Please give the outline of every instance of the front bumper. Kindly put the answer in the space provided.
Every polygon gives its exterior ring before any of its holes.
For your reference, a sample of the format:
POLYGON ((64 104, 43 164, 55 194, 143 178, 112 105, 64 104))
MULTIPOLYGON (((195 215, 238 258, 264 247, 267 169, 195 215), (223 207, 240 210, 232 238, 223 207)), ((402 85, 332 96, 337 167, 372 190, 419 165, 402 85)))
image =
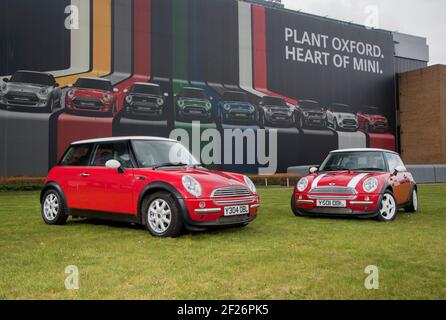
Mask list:
POLYGON ((256 219, 258 211, 260 207, 259 197, 256 195, 246 197, 229 198, 195 199, 177 199, 183 212, 183 215, 186 227, 191 230, 202 230, 210 228, 228 227, 241 225, 249 223, 256 219), (224 208, 230 206, 238 206, 241 205, 245 205, 249 206, 249 213, 244 215, 232 216, 225 216, 224 212, 224 208))
POLYGON ((111 112, 114 101, 112 100, 106 102, 99 99, 91 98, 75 98, 71 99, 66 99, 65 104, 67 110, 73 112, 78 112, 99 113, 107 113, 111 112))
POLYGON ((308 117, 304 119, 307 126, 314 127, 324 127, 325 125, 325 118, 319 117, 308 117))
POLYGON ((231 109, 231 110, 224 112, 223 115, 225 120, 234 121, 238 121, 242 122, 247 121, 256 121, 256 115, 255 111, 251 111, 242 109, 231 109))
POLYGON ((48 105, 48 100, 38 99, 21 100, 17 100, 9 99, 5 96, 0 96, 0 104, 8 108, 24 108, 28 109, 41 108, 46 108, 48 105))
POLYGON ((276 124, 286 124, 290 125, 293 124, 293 118, 292 114, 282 113, 278 112, 274 113, 267 113, 266 111, 265 116, 265 118, 266 122, 276 124))
POLYGON ((345 121, 338 122, 338 126, 340 129, 353 131, 357 131, 359 128, 359 124, 358 122, 348 121, 349 120, 345 121))
POLYGON ((204 119, 209 120, 212 116, 211 110, 205 109, 207 108, 194 106, 193 107, 189 106, 185 106, 185 107, 179 109, 178 111, 180 116, 185 118, 192 119, 204 119))
POLYGON ((344 198, 337 195, 308 196, 307 194, 294 193, 294 201, 295 207, 292 209, 301 215, 310 216, 341 217, 372 218, 377 216, 379 213, 379 204, 382 198, 382 194, 365 194, 349 195, 344 198), (317 200, 345 200, 347 204, 345 208, 335 208, 317 207, 317 200))
POLYGON ((137 115, 146 116, 161 117, 163 114, 163 107, 156 104, 144 104, 134 103, 130 104, 127 102, 125 102, 125 109, 128 114, 132 114, 137 115))

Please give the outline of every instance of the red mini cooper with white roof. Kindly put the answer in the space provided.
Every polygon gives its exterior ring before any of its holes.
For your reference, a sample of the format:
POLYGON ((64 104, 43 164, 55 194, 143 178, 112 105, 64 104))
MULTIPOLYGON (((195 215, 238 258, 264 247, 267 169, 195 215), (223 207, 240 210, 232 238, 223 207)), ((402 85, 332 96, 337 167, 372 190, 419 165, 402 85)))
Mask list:
POLYGON ((179 235, 184 227, 193 231, 219 227, 237 227, 246 226, 256 218, 260 204, 255 185, 247 176, 226 172, 208 170, 201 166, 183 145, 174 140, 152 137, 120 137, 80 141, 71 144, 58 165, 50 171, 41 194, 41 212, 44 222, 50 225, 60 225, 66 223, 68 216, 94 218, 125 221, 144 225, 153 236, 164 237, 174 237, 179 235))
POLYGON ((395 219, 399 208, 403 208, 408 212, 416 212, 418 208, 418 202, 417 185, 412 175, 406 169, 399 155, 390 151, 378 149, 351 149, 349 150, 339 150, 331 152, 321 166, 311 168, 309 175, 302 178, 296 185, 291 202, 292 210, 296 216, 345 216, 363 218, 376 218, 382 221, 391 221, 395 219))

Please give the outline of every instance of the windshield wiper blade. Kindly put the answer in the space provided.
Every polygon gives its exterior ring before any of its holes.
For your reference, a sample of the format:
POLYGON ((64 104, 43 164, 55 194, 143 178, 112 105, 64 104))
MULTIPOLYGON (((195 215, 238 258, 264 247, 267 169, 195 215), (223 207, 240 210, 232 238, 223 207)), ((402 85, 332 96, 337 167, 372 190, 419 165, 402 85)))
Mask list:
POLYGON ((329 166, 325 168, 324 167, 324 171, 350 171, 350 169, 340 166, 329 166))
POLYGON ((182 163, 162 163, 164 164, 160 164, 152 167, 153 171, 154 170, 164 167, 181 167, 188 166, 188 164, 182 163))
POLYGON ((384 170, 380 168, 375 168, 370 167, 366 168, 358 168, 351 171, 384 171, 384 170))

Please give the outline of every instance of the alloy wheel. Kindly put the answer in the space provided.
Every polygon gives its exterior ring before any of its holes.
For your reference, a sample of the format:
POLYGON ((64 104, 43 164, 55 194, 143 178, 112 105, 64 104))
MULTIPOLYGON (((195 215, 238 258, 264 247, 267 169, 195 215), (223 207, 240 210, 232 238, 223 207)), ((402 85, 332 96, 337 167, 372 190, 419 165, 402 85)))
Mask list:
POLYGON ((394 197, 390 194, 386 192, 383 196, 382 201, 381 199, 380 213, 383 218, 384 219, 388 221, 392 220, 395 216, 397 211, 396 204, 394 197))
POLYGON ((161 199, 155 199, 150 205, 148 211, 147 221, 148 221, 150 226, 153 231, 159 234, 166 232, 170 225, 172 220, 172 214, 171 209, 169 205, 165 200, 161 199))
POLYGON ((60 204, 57 196, 53 193, 49 193, 46 197, 44 201, 43 213, 44 213, 45 218, 49 221, 54 221, 56 218, 59 212, 60 208, 60 204))

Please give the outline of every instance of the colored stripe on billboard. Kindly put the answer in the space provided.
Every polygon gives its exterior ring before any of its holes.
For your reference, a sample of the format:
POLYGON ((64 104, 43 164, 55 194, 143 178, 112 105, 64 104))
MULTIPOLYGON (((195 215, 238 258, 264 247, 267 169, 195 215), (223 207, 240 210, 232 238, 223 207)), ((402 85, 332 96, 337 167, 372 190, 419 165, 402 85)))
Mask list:
POLYGON ((112 11, 111 0, 93 0, 93 60, 92 69, 90 72, 78 74, 70 76, 57 78, 58 83, 63 87, 67 86, 69 84, 73 84, 80 77, 100 77, 109 74, 111 70, 111 45, 112 23, 112 11))
POLYGON ((79 17, 79 25, 77 29, 75 28, 71 29, 70 62, 70 68, 65 70, 51 71, 50 73, 56 77, 60 77, 79 73, 88 72, 90 69, 90 29, 92 24, 91 21, 91 0, 72 0, 71 5, 64 13, 73 15, 73 18, 79 17))

